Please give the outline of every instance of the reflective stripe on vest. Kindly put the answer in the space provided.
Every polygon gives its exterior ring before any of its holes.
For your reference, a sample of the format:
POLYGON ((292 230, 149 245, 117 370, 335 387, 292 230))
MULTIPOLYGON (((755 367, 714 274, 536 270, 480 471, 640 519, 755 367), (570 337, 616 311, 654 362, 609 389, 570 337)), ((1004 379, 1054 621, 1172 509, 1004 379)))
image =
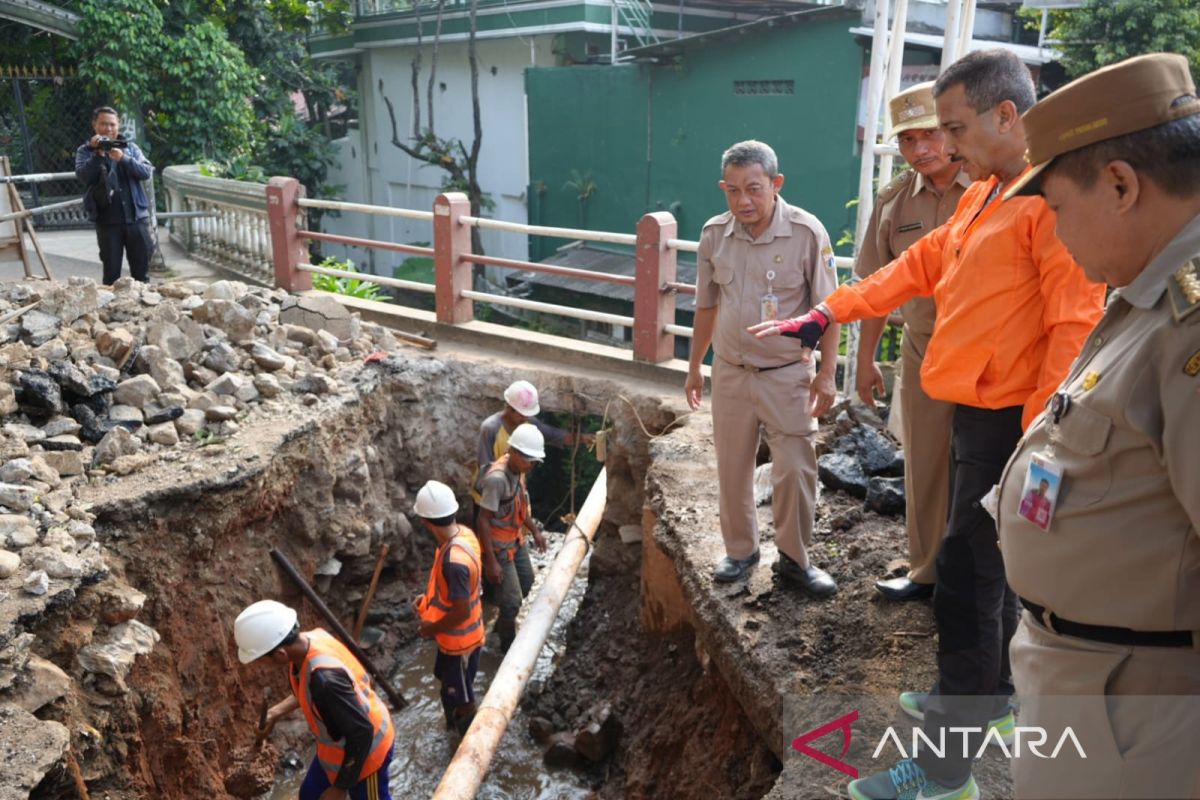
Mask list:
POLYGON ((328 731, 311 696, 309 680, 316 669, 341 670, 350 678, 360 710, 371 723, 374 733, 370 749, 358 775, 357 783, 380 769, 393 742, 394 732, 389 710, 371 686, 369 674, 346 647, 326 631, 318 628, 308 632, 309 648, 298 677, 290 669, 289 676, 293 693, 297 699, 310 729, 317 740, 317 758, 331 785, 335 782, 344 760, 344 740, 335 740, 328 731))
MULTIPOLYGON (((496 549, 505 549, 514 548, 523 543, 523 532, 524 523, 530 516, 529 502, 523 475, 520 475, 516 492, 508 497, 500 499, 499 506, 510 505, 510 511, 503 516, 494 513, 491 520, 492 542, 496 549)), ((490 465, 486 475, 506 471, 510 455, 505 453, 490 465)))
POLYGON ((477 537, 469 528, 458 524, 456 534, 437 550, 425 593, 419 600, 417 608, 420 619, 434 624, 444 617, 451 609, 453 602, 449 597, 449 588, 442 569, 443 557, 449 557, 452 562, 466 566, 469 573, 470 601, 468 617, 459 627, 435 634, 439 650, 449 655, 460 655, 469 653, 484 642, 481 600, 481 549, 477 537))

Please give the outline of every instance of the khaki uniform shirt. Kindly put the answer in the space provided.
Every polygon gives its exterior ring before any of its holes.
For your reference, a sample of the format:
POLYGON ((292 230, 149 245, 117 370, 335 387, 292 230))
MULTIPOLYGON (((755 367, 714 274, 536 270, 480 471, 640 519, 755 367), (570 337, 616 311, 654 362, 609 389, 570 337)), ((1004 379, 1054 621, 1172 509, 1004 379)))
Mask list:
POLYGON ((1034 420, 1005 469, 998 500, 997 523, 1009 581, 1016 593, 1069 621, 1147 631, 1200 631, 1200 276, 1200 218, 1196 217, 1130 285, 1113 293, 1102 317, 1060 388, 1072 401, 1056 426, 1048 409, 1034 420), (1050 449, 1065 473, 1049 529, 1043 531, 1017 514, 1031 454, 1050 449))
POLYGON ((827 297, 837 286, 834 255, 827 232, 814 216, 777 196, 773 218, 767 229, 754 240, 729 211, 710 219, 703 228, 699 244, 696 295, 696 308, 718 308, 712 345, 716 356, 733 365, 763 368, 780 366, 799 361, 804 347, 798 338, 780 336, 757 339, 745 329, 762 321, 762 299, 769 291, 778 296, 778 320, 801 316, 827 297))
MULTIPOLYGON (((860 278, 866 278, 891 262, 918 240, 950 218, 970 181, 965 171, 960 169, 953 183, 939 197, 929 181, 911 168, 895 178, 879 193, 867 227, 867 234, 857 255, 854 272, 860 278)), ((933 297, 917 297, 902 305, 901 310, 906 326, 926 344, 932 334, 936 314, 933 297)))

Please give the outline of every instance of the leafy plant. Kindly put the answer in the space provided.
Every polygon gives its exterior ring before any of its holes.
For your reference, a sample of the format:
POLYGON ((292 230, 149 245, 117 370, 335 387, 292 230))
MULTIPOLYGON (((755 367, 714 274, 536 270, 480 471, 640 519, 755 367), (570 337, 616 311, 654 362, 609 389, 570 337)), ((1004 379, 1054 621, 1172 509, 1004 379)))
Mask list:
MULTIPOLYGON (((314 274, 313 285, 315 289, 341 295, 380 302, 391 302, 392 298, 385 293, 380 285, 368 281, 346 277, 336 277, 328 275, 314 274)), ((359 271, 353 262, 329 256, 325 258, 318 266, 345 272, 358 273, 359 271)))

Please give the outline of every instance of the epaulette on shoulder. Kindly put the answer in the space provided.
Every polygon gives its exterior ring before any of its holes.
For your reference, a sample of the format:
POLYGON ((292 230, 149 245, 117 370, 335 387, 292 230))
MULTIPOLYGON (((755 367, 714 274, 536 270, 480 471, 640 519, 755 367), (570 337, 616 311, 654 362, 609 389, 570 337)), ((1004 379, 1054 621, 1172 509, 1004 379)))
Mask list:
POLYGON ((915 174, 912 170, 906 170, 883 187, 880 191, 877 198, 877 203, 882 204, 890 201, 903 191, 911 187, 915 174))
MULTIPOLYGON (((1167 284, 1171 303, 1172 311, 1177 322, 1182 322, 1200 309, 1200 270, 1197 265, 1198 258, 1187 262, 1168 278, 1167 284)), ((1196 320, 1200 320, 1200 316, 1196 316, 1196 320)))

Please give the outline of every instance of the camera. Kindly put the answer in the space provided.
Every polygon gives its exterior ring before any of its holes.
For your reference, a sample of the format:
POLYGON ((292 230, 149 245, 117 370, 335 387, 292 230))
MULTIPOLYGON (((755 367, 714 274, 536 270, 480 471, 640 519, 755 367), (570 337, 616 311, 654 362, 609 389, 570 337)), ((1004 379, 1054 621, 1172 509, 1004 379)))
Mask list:
POLYGON ((125 149, 128 143, 125 139, 121 138, 114 139, 106 137, 100 137, 97 141, 93 149, 99 151, 107 152, 113 149, 125 149))

